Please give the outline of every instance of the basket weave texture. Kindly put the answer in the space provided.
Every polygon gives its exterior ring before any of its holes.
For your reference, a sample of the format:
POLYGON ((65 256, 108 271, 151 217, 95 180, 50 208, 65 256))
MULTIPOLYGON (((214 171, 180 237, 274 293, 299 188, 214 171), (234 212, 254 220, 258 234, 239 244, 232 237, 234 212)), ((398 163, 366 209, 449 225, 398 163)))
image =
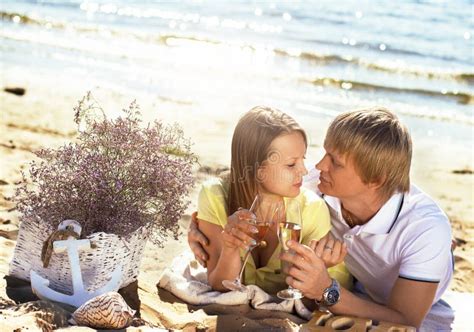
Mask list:
MULTIPOLYGON (((138 279, 140 261, 145 247, 147 238, 145 229, 141 228, 125 238, 112 234, 101 232, 94 233, 86 237, 94 247, 87 251, 79 252, 80 265, 85 289, 90 292, 100 288, 108 282, 110 275, 120 263, 123 273, 120 288, 124 287, 138 279)), ((67 252, 61 253, 53 253, 48 267, 44 269, 41 259, 41 252, 44 241, 55 229, 45 223, 40 223, 24 220, 20 225, 17 241, 10 267, 10 275, 30 282, 30 270, 33 270, 50 281, 49 287, 57 291, 67 294, 73 294, 71 273, 69 259, 67 252)))

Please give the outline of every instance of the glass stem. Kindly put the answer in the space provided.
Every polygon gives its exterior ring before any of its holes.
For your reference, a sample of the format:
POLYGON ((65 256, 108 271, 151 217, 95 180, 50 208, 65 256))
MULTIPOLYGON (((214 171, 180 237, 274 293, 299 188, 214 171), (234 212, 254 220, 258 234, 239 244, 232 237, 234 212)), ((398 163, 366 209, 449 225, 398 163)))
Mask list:
POLYGON ((245 268, 246 263, 252 250, 255 247, 250 247, 247 251, 244 257, 244 259, 242 265, 241 270, 240 272, 237 280, 240 281, 242 280, 242 276, 245 268))

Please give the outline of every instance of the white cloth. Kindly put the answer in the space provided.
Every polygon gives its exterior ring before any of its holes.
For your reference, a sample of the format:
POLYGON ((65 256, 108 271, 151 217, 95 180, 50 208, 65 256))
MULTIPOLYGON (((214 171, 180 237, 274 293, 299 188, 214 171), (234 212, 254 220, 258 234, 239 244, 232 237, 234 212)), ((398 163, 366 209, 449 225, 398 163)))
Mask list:
MULTIPOLYGON (((452 309, 451 309, 454 313, 454 321, 451 326, 453 331, 472 331, 474 324, 474 318, 472 314, 472 309, 474 306, 474 293, 463 293, 449 290, 443 295, 442 300, 439 304, 443 306, 437 309, 446 309, 445 303, 447 302, 452 309)), ((424 322, 421 329, 425 328, 425 331, 430 331, 430 326, 428 321, 426 327, 424 322)), ((432 314, 433 308, 424 320, 427 321, 432 314)))
POLYGON ((248 304, 257 309, 281 311, 289 313, 295 313, 302 318, 310 320, 312 312, 305 307, 301 300, 281 300, 267 293, 257 286, 251 285, 247 285, 247 292, 231 291, 224 293, 212 290, 207 281, 207 270, 198 264, 194 259, 193 254, 189 251, 185 251, 173 260, 171 267, 166 269, 163 273, 158 284, 162 288, 170 292, 187 303, 195 305, 217 304, 228 305, 237 305, 248 304))
POLYGON ((451 331, 453 328, 454 316, 454 312, 448 303, 441 299, 433 305, 423 321, 419 331, 423 332, 440 331, 451 331))

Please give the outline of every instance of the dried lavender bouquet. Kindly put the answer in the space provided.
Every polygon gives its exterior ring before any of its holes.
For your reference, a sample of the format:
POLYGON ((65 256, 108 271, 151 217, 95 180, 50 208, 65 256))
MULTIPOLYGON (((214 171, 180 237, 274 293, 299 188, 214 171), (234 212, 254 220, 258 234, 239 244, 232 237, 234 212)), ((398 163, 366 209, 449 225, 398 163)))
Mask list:
POLYGON ((79 135, 74 142, 55 149, 43 149, 35 154, 40 158, 37 162, 33 161, 18 188, 15 196, 18 209, 22 217, 34 222, 50 224, 54 230, 62 220, 73 219, 82 223, 82 236, 97 232, 112 233, 121 236, 126 236, 142 227, 146 227, 150 239, 160 246, 168 235, 172 235, 176 238, 179 230, 178 221, 189 203, 186 198, 190 189, 194 182, 192 167, 197 160, 190 148, 190 141, 184 137, 183 132, 178 125, 169 126, 158 121, 143 127, 138 106, 134 101, 118 118, 108 119, 89 93, 74 108, 79 135))

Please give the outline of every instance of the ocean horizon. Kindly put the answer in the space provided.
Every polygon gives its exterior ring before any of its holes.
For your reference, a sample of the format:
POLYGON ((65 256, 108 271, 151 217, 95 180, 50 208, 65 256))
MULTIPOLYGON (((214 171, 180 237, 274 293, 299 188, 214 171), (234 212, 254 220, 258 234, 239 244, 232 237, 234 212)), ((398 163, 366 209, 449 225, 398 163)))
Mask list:
POLYGON ((1 63, 3 70, 23 68, 46 77, 69 76, 91 87, 99 86, 122 91, 134 91, 185 105, 199 105, 199 112, 241 114, 254 105, 266 103, 294 115, 326 120, 345 110, 378 105, 389 107, 402 118, 418 141, 440 142, 472 152, 473 134, 474 73, 472 4, 468 1, 406 1, 400 2, 380 1, 376 3, 368 1, 268 2, 245 1, 233 2, 209 1, 2 1, 0 8, 2 21, 1 38, 1 63))

